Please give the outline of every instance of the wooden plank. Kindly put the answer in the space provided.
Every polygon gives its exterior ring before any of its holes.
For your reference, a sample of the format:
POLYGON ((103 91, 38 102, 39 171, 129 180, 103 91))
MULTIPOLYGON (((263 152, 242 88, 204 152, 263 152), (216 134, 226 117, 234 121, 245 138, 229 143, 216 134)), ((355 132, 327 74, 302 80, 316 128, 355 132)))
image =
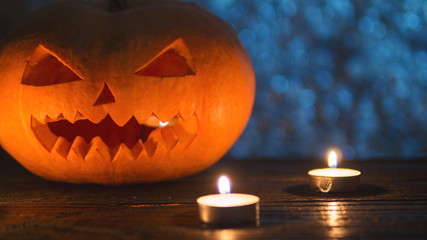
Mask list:
POLYGON ((338 194, 326 194, 314 193, 308 189, 306 172, 311 168, 322 167, 323 161, 296 161, 259 159, 253 160, 223 160, 206 171, 190 177, 168 182, 117 187, 110 187, 94 185, 78 185, 50 182, 34 176, 7 157, 1 157, 5 164, 0 170, 0 239, 176 239, 310 239, 325 238, 330 239, 353 238, 400 239, 427 239, 427 161, 422 159, 413 161, 381 160, 344 162, 345 166, 362 170, 362 183, 361 190, 354 193, 338 194), (216 192, 216 178, 222 174, 228 174, 232 180, 233 191, 254 194, 261 197, 260 225, 226 229, 219 229, 205 226, 198 221, 198 212, 195 200, 199 196, 216 192))
POLYGON ((368 235, 372 237, 396 238, 425 236, 425 228, 427 221, 427 212, 426 203, 414 201, 406 202, 377 202, 360 203, 356 202, 303 202, 280 204, 263 204, 261 212, 261 222, 259 227, 250 227, 225 230, 205 227, 197 221, 197 209, 193 204, 128 206, 94 205, 71 205, 45 206, 33 205, 8 208, 2 207, 2 224, 1 230, 3 238, 22 238, 28 235, 36 238, 49 236, 55 239, 56 234, 65 234, 65 239, 81 238, 86 236, 113 239, 140 237, 171 237, 198 239, 214 239, 221 236, 239 239, 256 239, 263 236, 268 236, 270 240, 275 237, 310 238, 334 238, 362 236, 368 235))

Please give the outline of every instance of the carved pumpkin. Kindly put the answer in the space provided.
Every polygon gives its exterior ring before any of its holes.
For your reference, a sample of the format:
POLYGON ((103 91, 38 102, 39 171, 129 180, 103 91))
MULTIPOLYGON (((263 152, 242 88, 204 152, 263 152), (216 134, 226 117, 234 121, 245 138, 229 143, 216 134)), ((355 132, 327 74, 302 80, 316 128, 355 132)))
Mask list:
POLYGON ((72 1, 59 3, 38 11, 5 42, 0 53, 0 143, 11 155, 30 171, 47 179, 77 183, 124 184, 158 181, 177 178, 198 172, 208 167, 224 155, 242 132, 250 115, 254 96, 254 76, 250 61, 237 36, 230 26, 212 14, 194 4, 170 1, 129 1, 123 6, 113 7, 117 1, 97 5, 72 1))

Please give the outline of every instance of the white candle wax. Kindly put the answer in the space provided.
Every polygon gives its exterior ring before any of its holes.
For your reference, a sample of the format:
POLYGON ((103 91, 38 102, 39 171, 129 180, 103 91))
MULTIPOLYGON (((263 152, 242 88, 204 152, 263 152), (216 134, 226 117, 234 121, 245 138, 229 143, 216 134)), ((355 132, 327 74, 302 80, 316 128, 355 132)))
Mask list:
POLYGON ((230 184, 228 178, 222 176, 218 182, 218 186, 220 194, 213 194, 200 197, 197 200, 199 211, 200 220, 206 224, 222 226, 230 226, 251 223, 257 223, 259 220, 259 197, 250 194, 230 193, 230 184))
POLYGON ((323 168, 321 169, 317 169, 311 170, 307 173, 310 175, 314 176, 333 177, 352 177, 357 176, 361 174, 361 172, 357 170, 345 168, 323 168))
POLYGON ((233 207, 244 206, 254 204, 259 202, 259 197, 252 195, 246 194, 230 193, 228 194, 216 194, 208 195, 200 197, 197 199, 197 203, 203 205, 213 207, 233 207))

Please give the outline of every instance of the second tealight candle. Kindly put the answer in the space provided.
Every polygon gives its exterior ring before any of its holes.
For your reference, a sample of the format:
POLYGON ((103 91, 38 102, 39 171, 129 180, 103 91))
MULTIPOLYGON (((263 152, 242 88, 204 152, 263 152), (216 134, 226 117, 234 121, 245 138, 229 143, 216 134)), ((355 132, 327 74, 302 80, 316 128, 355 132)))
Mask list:
POLYGON ((330 168, 315 169, 308 171, 310 188, 316 191, 325 193, 332 192, 347 192, 354 191, 359 189, 361 172, 357 170, 345 168, 337 168, 337 155, 335 151, 330 151, 328 156, 328 160, 330 168))

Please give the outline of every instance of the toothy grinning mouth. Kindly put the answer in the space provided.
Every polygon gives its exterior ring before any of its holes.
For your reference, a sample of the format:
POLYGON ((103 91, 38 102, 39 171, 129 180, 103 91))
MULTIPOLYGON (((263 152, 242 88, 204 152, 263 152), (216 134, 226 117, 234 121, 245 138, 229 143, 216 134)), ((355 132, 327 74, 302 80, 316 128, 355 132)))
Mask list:
POLYGON ((47 125, 51 132, 57 136, 63 137, 70 142, 73 142, 77 136, 81 136, 88 144, 95 137, 99 136, 104 143, 111 149, 118 147, 123 142, 127 147, 131 148, 140 140, 145 143, 152 130, 153 132, 156 128, 147 126, 143 124, 139 124, 133 116, 125 125, 121 127, 116 124, 108 114, 103 120, 96 124, 86 119, 77 121, 73 124, 67 120, 63 120, 51 122, 48 122, 47 125))
POLYGON ((194 126, 190 126, 190 131, 187 125, 198 125, 197 119, 195 115, 184 121, 177 115, 167 122, 160 122, 154 115, 148 119, 145 123, 141 124, 132 116, 125 125, 120 126, 108 115, 98 123, 94 123, 88 119, 83 118, 73 123, 63 118, 61 113, 57 120, 48 120, 43 124, 32 116, 31 119, 31 128, 35 136, 45 149, 51 152, 54 151, 67 159, 71 151, 83 160, 90 151, 103 152, 104 157, 114 161, 117 153, 125 151, 135 159, 139 157, 144 150, 150 158, 153 156, 160 145, 164 145, 169 151, 179 144, 184 147, 191 143, 195 136, 194 126))

